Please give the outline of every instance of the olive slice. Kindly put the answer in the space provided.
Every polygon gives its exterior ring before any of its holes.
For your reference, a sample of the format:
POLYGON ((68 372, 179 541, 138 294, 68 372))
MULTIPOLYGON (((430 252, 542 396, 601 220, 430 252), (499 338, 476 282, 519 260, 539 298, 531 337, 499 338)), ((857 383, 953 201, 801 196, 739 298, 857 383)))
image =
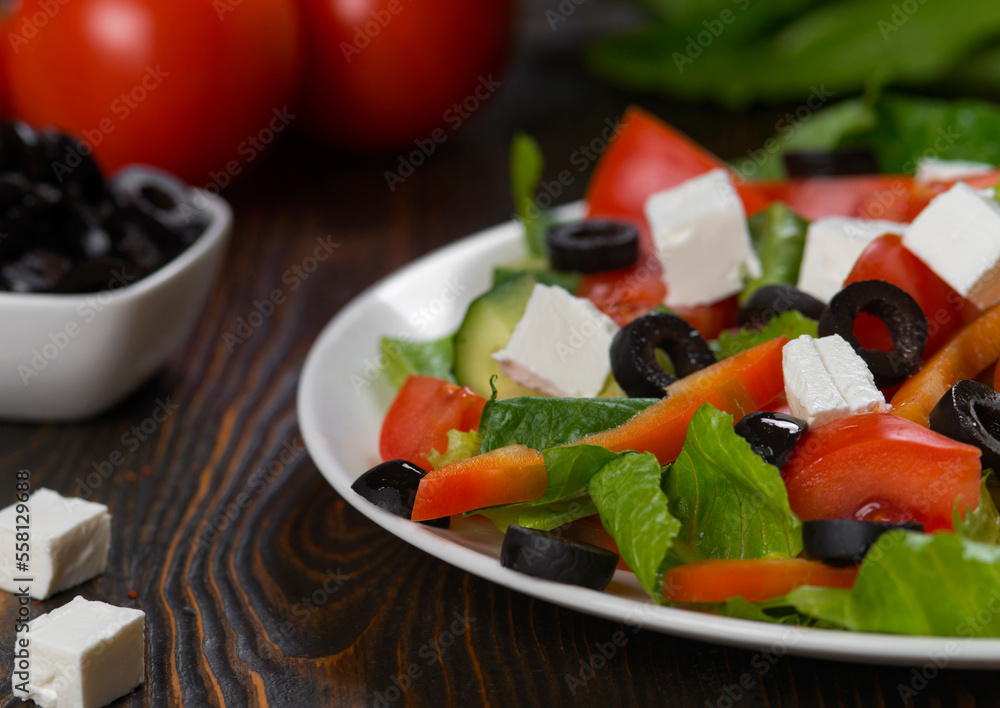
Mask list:
POLYGON ((749 442, 754 453, 758 455, 770 464, 780 469, 784 466, 796 442, 806 430, 807 422, 790 415, 769 411, 759 411, 748 414, 738 421, 734 427, 734 431, 749 442))
POLYGON ((817 177, 846 175, 877 174, 880 170, 876 154, 869 148, 846 148, 833 151, 812 150, 787 152, 783 157, 786 174, 790 177, 817 177))
POLYGON ((907 293, 893 284, 879 280, 867 280, 849 284, 834 296, 820 318, 818 332, 821 337, 838 334, 845 339, 866 363, 874 377, 875 385, 882 390, 902 382, 918 366, 927 341, 928 325, 926 318, 916 301, 907 293), (892 352, 863 348, 853 333, 855 319, 863 311, 879 318, 886 325, 893 343, 892 352))
POLYGON ((577 585, 597 590, 604 590, 611 581, 618 563, 618 555, 605 549, 583 542, 561 538, 558 534, 512 525, 506 531, 501 550, 500 561, 503 566, 532 576, 563 583, 577 585))
POLYGON ((122 207, 132 207, 183 238, 192 231, 200 232, 199 226, 191 223, 200 212, 193 206, 191 189, 167 173, 147 168, 123 169, 116 175, 111 184, 112 191, 122 207))
POLYGON ((609 219, 591 219, 552 226, 546 234, 551 267, 556 270, 590 273, 620 269, 635 265, 639 253, 637 228, 630 223, 609 219))
POLYGON ((936 404, 929 416, 929 424, 931 429, 953 439, 978 447, 982 452, 981 462, 983 469, 1000 470, 1000 393, 988 386, 972 380, 961 380, 951 387, 936 404))
POLYGON ((915 521, 894 522, 896 523, 848 519, 825 519, 802 522, 803 545, 805 558, 821 561, 830 565, 839 566, 855 565, 861 562, 871 547, 883 533, 897 529, 921 532, 925 531, 923 525, 915 521))
POLYGON ((684 377, 717 362, 715 356, 702 336, 689 324, 677 316, 662 312, 653 312, 635 320, 620 330, 613 339, 610 351, 612 373, 615 379, 629 397, 665 397, 665 387, 680 377, 684 377), (677 376, 670 375, 656 360, 656 348, 662 349, 671 360, 677 376))
MULTIPOLYGON (((412 514, 413 506, 420 481, 426 474, 425 470, 404 460, 398 459, 384 462, 372 468, 360 476, 352 485, 352 490, 382 509, 399 516, 409 519, 412 514)), ((439 519, 427 520, 420 523, 441 528, 450 528, 450 517, 443 517, 439 519)))
POLYGON ((812 319, 819 319, 826 306, 822 301, 790 285, 775 284, 763 286, 754 291, 741 307, 737 315, 737 323, 744 327, 762 327, 779 314, 790 311, 796 311, 812 319))

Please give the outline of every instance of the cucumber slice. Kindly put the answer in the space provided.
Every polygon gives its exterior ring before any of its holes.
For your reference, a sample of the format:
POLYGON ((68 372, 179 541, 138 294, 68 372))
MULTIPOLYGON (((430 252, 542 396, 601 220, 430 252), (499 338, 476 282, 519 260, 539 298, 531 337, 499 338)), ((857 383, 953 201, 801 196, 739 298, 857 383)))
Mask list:
POLYGON ((490 379, 495 375, 498 398, 543 395, 532 389, 519 385, 500 372, 500 365, 492 359, 491 355, 504 348, 517 324, 523 316, 536 281, 530 275, 522 275, 503 282, 481 296, 471 303, 462 324, 456 334, 454 342, 454 373, 459 384, 467 386, 480 395, 489 398, 491 394, 490 379))

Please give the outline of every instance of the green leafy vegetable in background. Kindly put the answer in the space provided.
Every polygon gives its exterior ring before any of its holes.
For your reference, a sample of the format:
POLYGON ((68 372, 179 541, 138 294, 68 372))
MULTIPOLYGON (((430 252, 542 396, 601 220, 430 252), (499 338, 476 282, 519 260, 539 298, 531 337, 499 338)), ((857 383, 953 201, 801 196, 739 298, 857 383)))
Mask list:
POLYGON ((808 222, 796 214, 783 203, 777 202, 749 218, 749 228, 754 248, 761 265, 761 277, 750 279, 741 294, 741 304, 755 291, 765 285, 781 284, 795 286, 798 281, 800 266, 804 249, 808 222))
POLYGON ((671 515, 680 521, 681 529, 669 555, 668 568, 688 562, 712 558, 747 559, 796 556, 802 549, 801 524, 791 510, 786 490, 779 471, 753 452, 748 442, 733 431, 733 417, 705 403, 691 420, 680 456, 667 470, 663 483, 671 515))
POLYGON ((484 413, 482 427, 483 433, 482 453, 514 443, 526 445, 540 451, 572 442, 590 433, 602 431, 620 425, 659 399, 578 398, 545 398, 523 397, 495 401, 484 413))
POLYGON ((854 587, 850 590, 810 587, 800 587, 788 595, 789 602, 799 611, 850 630, 935 636, 1000 637, 1000 612, 994 610, 1000 603, 1000 546, 973 541, 954 534, 940 533, 931 535, 894 531, 882 536, 866 557, 854 587))
POLYGON ((667 568, 667 553, 682 524, 670 514, 667 498, 661 487, 662 471, 656 457, 650 453, 626 453, 608 464, 591 479, 589 486, 590 495, 599 511, 603 526, 616 542, 622 557, 648 594, 657 602, 662 602, 663 581, 667 568))
POLYGON ((546 257, 546 231, 549 225, 548 216, 535 204, 535 193, 542 176, 544 161, 540 148, 535 140, 526 134, 518 132, 513 138, 510 155, 510 166, 511 182, 516 214, 524 228, 525 238, 532 256, 546 257))
POLYGON ((380 341, 380 353, 386 362, 385 371, 394 387, 399 388, 408 376, 412 374, 436 377, 455 383, 452 368, 454 355, 453 338, 449 336, 438 340, 418 342, 403 338, 383 337, 380 341))
POLYGON ((787 0, 680 1, 670 0, 641 0, 665 18, 640 31, 602 41, 591 48, 588 58, 594 72, 607 80, 633 88, 659 91, 688 100, 711 100, 730 108, 742 108, 753 102, 807 101, 811 111, 835 98, 857 93, 874 78, 888 85, 912 87, 935 85, 956 89, 972 87, 996 90, 1000 85, 1000 57, 989 43, 1000 35, 1000 4, 992 0, 968 0, 960 6, 939 2, 914 3, 911 10, 903 3, 874 3, 869 0, 833 0, 818 2, 787 0))
POLYGON ((783 336, 793 339, 804 334, 817 337, 818 323, 796 311, 789 311, 780 314, 769 321, 762 329, 756 330, 743 328, 734 332, 725 331, 721 333, 718 339, 710 341, 709 345, 719 360, 738 354, 764 342, 783 336))

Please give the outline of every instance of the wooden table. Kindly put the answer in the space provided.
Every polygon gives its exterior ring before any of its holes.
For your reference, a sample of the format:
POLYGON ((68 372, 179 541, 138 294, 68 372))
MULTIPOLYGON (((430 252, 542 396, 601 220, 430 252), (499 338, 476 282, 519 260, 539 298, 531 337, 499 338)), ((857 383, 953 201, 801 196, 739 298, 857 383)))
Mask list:
MULTIPOLYGON (((508 140, 516 128, 538 136, 549 159, 548 178, 567 168, 577 177, 555 201, 580 199, 592 164, 577 173, 573 154, 618 118, 627 102, 639 100, 727 158, 740 157, 763 143, 786 108, 736 115, 623 94, 596 84, 578 67, 578 49, 589 31, 623 19, 594 0, 552 32, 538 3, 527 8, 516 66, 470 130, 450 136, 414 174, 390 192, 383 175, 398 166, 398 158, 362 159, 318 148, 305 138, 289 134, 249 176, 224 192, 238 215, 234 237, 223 271, 198 328, 162 374, 106 416, 76 425, 0 425, 0 462, 9 481, 19 467, 33 471, 33 483, 107 503, 114 515, 110 567, 103 577, 33 607, 40 615, 79 595, 146 611, 149 643, 146 682, 119 706, 499 705, 902 706, 900 686, 918 688, 915 705, 997 706, 1000 684, 996 673, 944 671, 925 684, 911 670, 773 656, 638 631, 511 592, 426 556, 372 524, 336 495, 304 452, 296 422, 295 388, 305 356, 324 323, 361 289, 423 253, 511 216, 506 166, 508 140), (327 235, 338 245, 333 256, 311 274, 294 272, 327 235), (250 330, 237 328, 274 289, 288 298, 250 330), (88 489, 87 472, 123 457, 106 482, 88 489), (624 647, 614 647, 616 633, 624 631, 624 647)), ((9 677, 16 606, 11 596, 0 593, 0 676, 9 677)), ((0 688, 0 702, 11 703, 9 679, 0 688)), ((0 493, 4 505, 14 497, 12 480, 0 493)))

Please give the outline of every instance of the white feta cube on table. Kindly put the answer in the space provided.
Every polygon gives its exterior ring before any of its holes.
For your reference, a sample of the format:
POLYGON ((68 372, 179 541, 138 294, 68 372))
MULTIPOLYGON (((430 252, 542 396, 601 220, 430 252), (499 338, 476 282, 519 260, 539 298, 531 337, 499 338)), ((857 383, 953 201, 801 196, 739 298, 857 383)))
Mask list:
POLYGON ((618 329, 614 321, 599 310, 588 299, 575 297, 561 287, 536 284, 522 318, 516 326, 505 348, 492 356, 501 364, 501 371, 515 382, 552 396, 563 397, 593 397, 601 391, 610 373, 610 345, 618 329))
POLYGON ((835 335, 816 339, 806 334, 786 344, 782 351, 785 393, 792 415, 805 420, 809 427, 816 427, 845 416, 885 409, 885 398, 875 386, 873 377, 865 362, 841 336, 835 335))
POLYGON ((110 539, 110 515, 105 505, 76 498, 67 498, 50 489, 40 488, 28 497, 28 515, 18 512, 18 503, 0 510, 0 589, 16 593, 19 587, 28 585, 30 597, 41 600, 100 575, 106 569, 110 539), (27 572, 17 570, 23 551, 28 553, 27 572), (18 546, 18 533, 27 533, 27 546, 18 546), (31 583, 17 580, 25 577, 32 578, 31 583))
POLYGON ((908 225, 890 221, 840 217, 828 217, 811 222, 808 226, 797 288, 827 303, 840 290, 861 254, 872 241, 887 233, 902 234, 908 225))
POLYGON ((996 169, 993 165, 987 163, 963 160, 945 160, 937 158, 923 158, 918 162, 915 180, 918 184, 926 185, 935 182, 947 182, 979 175, 988 174, 996 169))
POLYGON ((1000 300, 1000 204, 983 197, 979 191, 959 181, 949 190, 933 199, 914 220, 903 239, 903 245, 920 259, 943 280, 960 294, 984 309, 1000 300))
POLYGON ((666 304, 671 307, 712 304, 741 291, 745 274, 760 275, 760 264, 753 250, 743 204, 731 181, 728 170, 720 168, 689 180, 675 187, 650 195, 645 204, 645 212, 658 256, 663 266, 663 277, 667 287, 666 304))
POLYGON ((14 695, 27 700, 32 700, 43 708, 99 708, 130 692, 143 681, 145 670, 144 611, 119 607, 77 596, 71 602, 28 623, 28 632, 15 634, 15 664, 12 680, 14 695), (22 650, 26 656, 23 661, 17 653, 22 650))

